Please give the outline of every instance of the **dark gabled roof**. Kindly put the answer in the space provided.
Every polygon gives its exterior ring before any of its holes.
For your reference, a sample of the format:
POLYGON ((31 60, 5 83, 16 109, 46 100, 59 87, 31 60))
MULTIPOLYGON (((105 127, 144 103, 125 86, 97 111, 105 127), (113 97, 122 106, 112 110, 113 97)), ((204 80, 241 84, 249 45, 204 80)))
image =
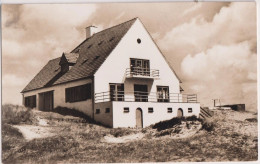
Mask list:
POLYGON ((24 92, 44 87, 45 85, 57 75, 59 74, 60 70, 60 68, 59 63, 61 58, 60 57, 49 61, 42 69, 29 83, 22 91, 23 92, 24 92))
MULTIPOLYGON (((56 77, 60 71, 60 67, 59 63, 61 58, 57 58, 49 61, 43 68, 30 82, 23 90, 22 92, 24 92, 45 87, 48 83, 48 85, 55 85, 88 77, 92 77, 102 64, 109 55, 118 44, 122 38, 130 28, 137 18, 133 19, 123 23, 94 34, 93 36, 84 40, 81 44, 71 51, 72 57, 75 53, 79 54, 76 64, 67 72, 61 76, 56 80, 52 82, 55 77, 56 77)), ((66 59, 68 58, 65 53, 66 59)), ((75 59, 75 55, 73 58, 75 59)))

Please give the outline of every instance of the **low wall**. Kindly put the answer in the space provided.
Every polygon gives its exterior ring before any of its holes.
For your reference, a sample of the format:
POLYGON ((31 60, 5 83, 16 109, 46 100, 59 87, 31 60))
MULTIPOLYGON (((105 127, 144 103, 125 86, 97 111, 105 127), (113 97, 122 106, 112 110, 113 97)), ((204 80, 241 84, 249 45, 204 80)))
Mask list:
POLYGON ((223 105, 218 107, 229 107, 233 110, 238 111, 245 111, 245 104, 232 104, 228 105, 223 105))
POLYGON ((94 120, 104 125, 111 127, 113 127, 113 113, 112 102, 103 102, 101 103, 96 103, 94 106, 94 120), (110 111, 107 114, 106 112, 106 108, 109 108, 110 111), (97 110, 101 111, 98 113, 96 113, 96 109, 97 110))
POLYGON ((200 104, 198 103, 168 103, 148 102, 112 102, 113 110, 113 126, 114 128, 121 127, 135 127, 136 125, 136 109, 140 107, 142 111, 143 127, 146 127, 152 124, 154 124, 161 121, 166 120, 172 119, 172 118, 177 116, 177 112, 180 107, 183 111, 183 116, 186 116, 185 117, 194 115, 198 117, 200 112, 200 104), (125 107, 129 108, 129 112, 125 114, 124 109, 125 107), (153 112, 151 113, 148 112, 148 108, 152 108, 151 107, 153 108, 153 112), (168 114, 168 108, 172 108, 172 112, 168 114), (188 112, 188 108, 192 108, 192 112, 188 112))

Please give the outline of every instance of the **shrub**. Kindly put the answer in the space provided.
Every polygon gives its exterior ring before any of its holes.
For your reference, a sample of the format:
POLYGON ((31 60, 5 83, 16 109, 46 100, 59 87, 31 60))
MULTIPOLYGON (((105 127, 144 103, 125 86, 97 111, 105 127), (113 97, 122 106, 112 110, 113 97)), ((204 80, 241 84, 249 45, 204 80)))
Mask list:
POLYGON ((8 124, 4 123, 3 125, 2 123, 2 136, 15 137, 19 138, 23 138, 22 134, 19 130, 8 124))
POLYGON ((202 129, 205 129, 207 131, 213 131, 216 126, 216 124, 214 120, 210 118, 205 118, 207 119, 202 120, 202 129))
POLYGON ((200 119, 195 116, 191 116, 189 117, 182 117, 180 118, 176 117, 169 120, 163 121, 160 122, 153 125, 152 126, 153 129, 157 129, 159 131, 171 128, 175 125, 180 125, 182 121, 201 121, 200 119))
POLYGON ((75 109, 73 109, 65 107, 63 107, 59 106, 55 108, 51 111, 65 116, 68 115, 70 115, 71 116, 83 118, 85 121, 83 122, 94 123, 96 122, 91 118, 82 112, 75 109))
POLYGON ((162 121, 153 125, 152 127, 153 129, 157 129, 159 131, 164 130, 170 128, 171 128, 175 125, 180 125, 182 120, 184 119, 182 118, 174 118, 169 120, 163 121, 162 121))
POLYGON ((32 109, 27 108, 23 106, 8 104, 4 104, 6 105, 2 105, 2 119, 3 123, 15 124, 24 123, 32 124, 34 122, 35 118, 34 119, 33 114, 31 110, 32 109))
POLYGON ((110 134, 114 136, 115 137, 121 137, 127 135, 129 135, 135 133, 135 131, 131 129, 125 128, 115 128, 110 130, 110 134))
POLYGON ((249 118, 245 119, 246 121, 251 122, 257 122, 257 118, 249 118))

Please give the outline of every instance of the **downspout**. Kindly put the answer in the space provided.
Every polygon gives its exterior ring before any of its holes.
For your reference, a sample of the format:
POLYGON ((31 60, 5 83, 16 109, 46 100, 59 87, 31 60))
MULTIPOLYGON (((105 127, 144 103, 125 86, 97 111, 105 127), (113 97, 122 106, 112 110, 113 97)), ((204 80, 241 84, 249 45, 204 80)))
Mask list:
POLYGON ((95 104, 95 84, 94 79, 95 79, 93 75, 92 80, 92 87, 91 88, 92 92, 91 90, 92 94, 92 112, 93 110, 92 117, 94 121, 94 114, 95 108, 94 110, 95 104))
POLYGON ((24 93, 22 93, 22 105, 25 106, 24 101, 24 93))

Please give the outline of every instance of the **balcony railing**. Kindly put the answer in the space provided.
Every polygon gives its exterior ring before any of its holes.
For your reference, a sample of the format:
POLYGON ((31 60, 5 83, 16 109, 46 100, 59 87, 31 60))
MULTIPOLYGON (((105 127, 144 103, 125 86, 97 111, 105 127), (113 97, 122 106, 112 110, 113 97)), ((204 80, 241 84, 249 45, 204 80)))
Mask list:
POLYGON ((146 68, 132 67, 134 68, 127 68, 126 71, 126 77, 128 78, 135 77, 139 78, 137 77, 142 78, 159 78, 159 70, 146 68))
POLYGON ((95 103, 103 102, 116 101, 135 102, 162 102, 181 103, 197 103, 197 95, 195 94, 183 94, 175 93, 163 94, 155 92, 141 92, 137 91, 133 92, 123 92, 125 91, 112 92, 106 91, 108 92, 104 92, 96 93, 95 96, 95 103))

